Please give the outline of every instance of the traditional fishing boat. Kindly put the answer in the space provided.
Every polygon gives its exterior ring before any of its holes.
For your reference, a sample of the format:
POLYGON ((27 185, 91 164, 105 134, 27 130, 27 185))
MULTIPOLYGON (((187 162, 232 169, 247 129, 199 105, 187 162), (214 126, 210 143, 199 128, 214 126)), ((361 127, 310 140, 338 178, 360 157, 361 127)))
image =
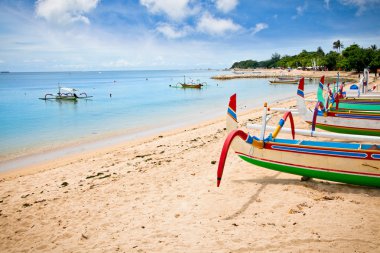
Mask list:
POLYGON ((318 101, 325 102, 326 108, 330 108, 331 110, 338 109, 358 110, 367 111, 380 111, 380 97, 363 96, 355 97, 343 97, 342 92, 343 86, 340 86, 337 92, 333 93, 328 86, 328 95, 326 100, 323 95, 324 83, 320 82, 317 93, 318 101))
MULTIPOLYGON (((243 131, 237 129, 238 125, 236 110, 236 94, 231 96, 227 114, 227 130, 230 132, 224 143, 219 162, 217 174, 217 186, 219 187, 221 181, 227 155, 230 146, 241 159, 258 166, 274 170, 307 177, 366 186, 380 187, 380 150, 378 145, 368 144, 298 140, 294 139, 296 133, 291 112, 286 112, 280 121, 275 131, 266 138, 264 138, 266 125, 266 117, 267 107, 264 106, 262 131, 260 138, 251 135, 243 131), (276 138, 278 134, 288 117, 290 120, 293 139, 284 139, 276 138)), ((376 139, 380 143, 380 137, 370 137, 376 139)), ((337 138, 342 134, 332 134, 337 138)))
POLYGON ((178 85, 173 86, 169 85, 170 87, 179 88, 187 88, 200 89, 204 86, 208 84, 205 82, 201 83, 198 79, 197 82, 192 81, 189 83, 186 82, 186 78, 184 75, 184 82, 182 83, 180 82, 176 84, 178 85))
MULTIPOLYGON (((297 93, 297 101, 298 113, 302 118, 303 120, 312 125, 313 131, 317 126, 317 128, 333 132, 348 134, 367 135, 380 136, 380 112, 374 111, 344 110, 346 109, 331 110, 328 108, 326 109, 321 101, 318 101, 314 109, 307 108, 304 99, 304 78, 301 78, 299 82, 297 93)), ((324 76, 322 76, 320 80, 319 86, 323 85, 324 81, 324 76)))
POLYGON ((183 83, 181 84, 182 88, 194 88, 198 89, 202 88, 203 84, 187 84, 183 83))
POLYGON ((89 96, 84 92, 83 92, 78 95, 76 93, 78 90, 74 88, 60 87, 59 88, 57 94, 58 95, 48 94, 44 94, 46 95, 42 98, 40 98, 38 99, 45 100, 57 100, 72 101, 76 101, 79 99, 88 99, 94 96, 89 96))
POLYGON ((297 84, 299 80, 299 78, 289 77, 278 77, 278 78, 274 80, 270 80, 268 81, 272 84, 297 84))

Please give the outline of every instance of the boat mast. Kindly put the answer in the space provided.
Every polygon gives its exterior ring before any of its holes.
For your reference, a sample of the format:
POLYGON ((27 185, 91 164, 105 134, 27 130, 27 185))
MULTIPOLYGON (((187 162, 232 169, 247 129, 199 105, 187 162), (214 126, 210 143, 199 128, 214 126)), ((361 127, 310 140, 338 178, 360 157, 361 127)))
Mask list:
POLYGON ((340 75, 338 71, 337 76, 337 81, 335 89, 335 92, 338 92, 339 88, 339 79, 340 75))
POLYGON ((263 113, 262 120, 262 124, 263 124, 261 129, 260 140, 264 140, 265 134, 266 125, 267 119, 267 113, 268 109, 266 101, 264 104, 263 113))

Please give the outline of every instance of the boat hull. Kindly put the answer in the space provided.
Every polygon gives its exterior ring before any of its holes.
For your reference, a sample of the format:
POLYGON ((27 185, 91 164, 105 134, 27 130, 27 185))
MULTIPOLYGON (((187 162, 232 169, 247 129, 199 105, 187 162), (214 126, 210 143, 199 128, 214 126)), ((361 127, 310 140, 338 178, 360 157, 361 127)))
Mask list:
MULTIPOLYGON (((303 80, 301 80, 298 87, 297 94, 297 105, 299 114, 306 123, 313 124, 314 119, 315 127, 321 129, 332 132, 347 134, 363 135, 380 136, 380 113, 375 111, 359 111, 357 110, 351 111, 343 109, 328 111, 323 113, 321 112, 314 115, 315 110, 319 110, 315 107, 313 112, 308 108, 306 106, 304 98, 304 91, 303 80)), ((321 80, 320 87, 323 86, 321 80)))
MULTIPOLYGON (((226 122, 227 130, 231 131, 225 140, 218 165, 217 180, 217 186, 219 186, 222 178, 226 158, 230 146, 240 158, 252 164, 273 170, 297 175, 343 183, 375 187, 380 187, 380 145, 338 142, 334 142, 303 140, 281 139, 276 139, 277 130, 267 138, 257 138, 239 129, 236 114, 236 94, 230 98, 230 103, 228 108, 226 122)), ((279 123, 280 129, 287 117, 284 116, 279 123)), ((264 107, 263 119, 265 120, 266 116, 266 107, 264 107)))
POLYGON ((364 145, 367 149, 361 149, 360 144, 351 144, 328 142, 302 141, 282 140, 280 139, 275 141, 265 143, 264 148, 252 148, 248 149, 251 145, 245 142, 241 142, 233 147, 237 155, 244 160, 253 164, 266 168, 278 171, 304 176, 338 182, 369 186, 380 187, 380 150, 368 150, 369 145, 364 145), (308 144, 303 146, 302 142, 308 144))
MULTIPOLYGON (((345 113, 338 113, 334 112, 332 113, 327 113, 327 116, 321 115, 317 117, 315 123, 315 127, 324 130, 332 132, 347 134, 366 135, 376 136, 380 136, 380 120, 378 119, 379 115, 375 114, 345 113)), ((303 120, 309 124, 312 124, 313 120, 313 112, 307 109, 303 98, 299 96, 297 98, 297 105, 299 114, 303 120)))
MULTIPOLYGON (((351 110, 372 111, 380 111, 380 97, 371 97, 373 98, 362 96, 364 97, 359 97, 355 98, 349 97, 339 99, 338 106, 339 110, 345 109, 347 110, 351 110)), ((322 81, 319 84, 317 93, 318 99, 318 101, 324 102, 325 100, 323 96, 323 92, 324 84, 322 81)), ((337 107, 335 102, 332 106, 332 110, 337 107)))
POLYGON ((202 84, 181 84, 182 88, 187 88, 200 89, 202 88, 202 84))
MULTIPOLYGON (((339 101, 338 108, 341 109, 361 110, 370 111, 380 111, 380 99, 366 99, 356 98, 352 98, 350 99, 342 99, 339 101)), ((337 106, 334 103, 333 107, 337 106)))
POLYGON ((363 174, 357 174, 350 172, 335 171, 333 170, 317 168, 312 168, 303 166, 288 164, 281 162, 268 160, 264 160, 259 158, 243 154, 237 152, 238 156, 245 161, 258 166, 269 169, 286 173, 313 178, 351 184, 359 185, 376 187, 380 187, 380 175, 376 176, 370 176, 363 174))
POLYGON ((272 84, 298 84, 298 80, 270 80, 269 82, 272 84))
MULTIPOLYGON (((380 151, 369 144, 353 144, 334 142, 302 141, 295 140, 279 139, 272 141, 268 141, 263 144, 262 148, 258 147, 257 143, 249 143, 241 138, 233 138, 231 147, 240 158, 252 164, 272 170, 313 178, 351 184, 374 187, 380 187, 380 151)), ((219 183, 223 172, 224 160, 222 166, 218 167, 218 179, 219 183)), ((224 149, 222 153, 227 152, 224 149)))
MULTIPOLYGON (((355 127, 351 127, 332 125, 325 124, 318 122, 316 124, 316 128, 331 132, 339 133, 344 134, 364 135, 379 136, 380 136, 380 131, 379 129, 359 128, 355 127)), ((306 121, 307 123, 312 124, 312 122, 310 121, 306 121)))

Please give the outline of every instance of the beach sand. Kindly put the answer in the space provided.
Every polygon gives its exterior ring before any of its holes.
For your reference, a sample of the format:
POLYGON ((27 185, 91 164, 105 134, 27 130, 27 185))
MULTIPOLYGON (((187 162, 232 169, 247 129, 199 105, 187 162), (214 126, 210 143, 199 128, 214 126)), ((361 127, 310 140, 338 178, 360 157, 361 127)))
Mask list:
MULTIPOLYGON (((301 181, 299 176, 277 172, 254 166, 243 161, 231 152, 228 157, 221 187, 216 188, 216 173, 220 152, 227 133, 223 117, 199 125, 159 135, 137 142, 129 143, 74 157, 69 157, 22 171, 2 175, 0 183, 0 252, 7 252, 380 252, 380 190, 318 180, 301 181)), ((238 107, 239 122, 243 124, 261 121, 262 108, 243 113, 238 107)), ((292 100, 275 103, 274 107, 294 107, 296 102, 292 100)), ((275 113, 270 125, 276 125, 283 113, 275 113)), ((308 127, 296 116, 296 127, 303 128, 308 127)), ((280 132, 280 137, 289 136, 280 132)))

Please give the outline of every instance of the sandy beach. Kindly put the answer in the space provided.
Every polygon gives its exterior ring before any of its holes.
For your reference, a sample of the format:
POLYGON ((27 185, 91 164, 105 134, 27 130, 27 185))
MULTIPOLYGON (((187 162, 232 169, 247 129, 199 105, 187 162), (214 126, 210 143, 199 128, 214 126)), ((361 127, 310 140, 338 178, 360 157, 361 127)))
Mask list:
POLYGON ((0 253, 117 253, 262 253, 273 252, 380 253, 380 115, 380 42, 380 32, 376 25, 380 23, 380 0, 353 0, 325 1, 151 0, 128 1, 118 0, 0 0, 0 253), (307 108, 296 108, 303 96, 307 108), (338 132, 363 135, 339 137, 338 132), (262 125, 263 117, 269 127, 261 132, 262 125), (320 80, 324 78, 322 100, 320 80))
MULTIPOLYGON (((380 246, 380 193, 378 189, 341 184, 319 180, 301 181, 299 176, 272 171, 246 163, 231 152, 228 157, 221 187, 216 188, 216 171, 220 153, 226 134, 224 117, 183 129, 164 133, 131 143, 107 148, 91 153, 70 157, 24 170, 1 174, 0 186, 0 222, 2 230, 0 237, 0 252, 7 252, 379 252, 380 246)), ((241 125, 261 121, 262 107, 242 113, 242 108, 238 108, 239 121, 241 125)), ((295 107, 295 98, 270 105, 277 107, 295 107)), ((272 113, 271 125, 276 125, 283 113, 272 113)), ((308 127, 296 116, 296 127, 301 128, 308 127)), ((280 133, 281 138, 287 134, 280 133)))

